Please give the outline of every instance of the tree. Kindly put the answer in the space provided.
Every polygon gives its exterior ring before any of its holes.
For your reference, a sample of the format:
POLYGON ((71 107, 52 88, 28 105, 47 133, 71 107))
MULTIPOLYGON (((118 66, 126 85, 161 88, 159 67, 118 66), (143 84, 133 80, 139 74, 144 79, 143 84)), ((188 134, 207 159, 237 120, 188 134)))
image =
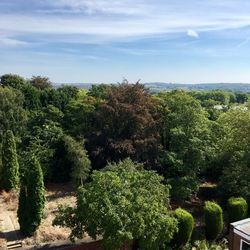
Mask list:
POLYGON ((87 153, 82 144, 82 143, 75 141, 72 137, 68 136, 64 136, 64 141, 66 148, 66 156, 72 164, 72 171, 71 175, 74 181, 78 184, 83 185, 83 181, 87 179, 89 175, 89 172, 91 167, 91 163, 88 157, 87 153))
POLYGON ((96 102, 95 98, 87 95, 86 91, 82 90, 79 90, 75 98, 72 98, 67 105, 66 104, 65 111, 64 126, 67 132, 73 136, 82 138, 83 137, 90 131, 93 123, 93 117, 95 109, 96 102))
POLYGON ((249 197, 250 195, 249 187, 250 187, 250 148, 250 111, 239 108, 230 110, 219 117, 218 122, 222 128, 222 132, 217 146, 218 152, 218 160, 223 173, 221 176, 219 186, 219 190, 221 194, 224 198, 228 198, 231 196, 238 196, 249 197))
POLYGON ((7 191, 11 191, 10 190, 18 187, 19 181, 19 166, 17 158, 16 147, 15 138, 12 131, 11 130, 7 130, 4 135, 2 147, 2 165, 1 178, 2 188, 7 191))
POLYGON ((101 235, 103 238, 103 243, 106 249, 117 249, 125 243, 129 241, 136 241, 138 245, 144 249, 158 249, 166 243, 170 241, 177 229, 177 221, 170 212, 169 199, 169 187, 162 184, 163 178, 152 171, 143 170, 142 165, 134 164, 131 160, 127 159, 117 164, 109 164, 108 167, 101 171, 94 171, 92 175, 92 181, 79 189, 77 197, 77 207, 60 207, 59 212, 56 217, 54 224, 71 228, 71 238, 82 238, 85 232, 94 239, 101 235))
POLYGON ((26 82, 23 77, 19 76, 20 75, 10 74, 5 74, 1 76, 0 81, 1 85, 4 87, 10 87, 18 89, 20 89, 26 82))
POLYGON ((157 165, 157 157, 160 146, 159 121, 159 114, 157 108, 157 102, 144 87, 144 86, 138 83, 134 84, 123 83, 118 85, 112 85, 108 93, 105 101, 100 103, 95 112, 92 131, 86 135, 86 147, 89 153, 94 168, 101 168, 105 166, 107 162, 112 161, 118 162, 120 160, 129 157, 133 160, 145 163, 145 166, 150 167, 157 165))
POLYGON ((31 85, 39 89, 52 88, 52 83, 49 79, 48 77, 36 76, 32 76, 32 78, 28 81, 32 84, 31 85))
POLYGON ((2 140, 2 136, 5 131, 10 130, 17 136, 20 136, 24 129, 27 118, 26 112, 23 108, 23 104, 24 100, 23 96, 20 91, 8 87, 4 88, 0 87, 0 143, 2 140))
POLYGON ((33 234, 40 225, 43 214, 44 207, 45 203, 45 191, 44 186, 42 169, 38 161, 35 156, 31 156, 27 158, 26 165, 25 174, 22 176, 21 181, 20 191, 19 198, 19 204, 17 214, 18 212, 18 221, 20 225, 20 230, 25 236, 29 236, 33 234))
POLYGON ((213 140, 211 130, 211 123, 207 117, 207 113, 202 108, 198 101, 196 100, 187 93, 183 91, 174 91, 166 93, 160 93, 158 97, 161 103, 162 113, 162 140, 164 151, 162 155, 162 172, 171 183, 172 187, 172 193, 174 197, 182 200, 190 196, 198 187, 197 177, 201 171, 205 164, 205 161, 210 154, 212 149, 211 145, 213 140))

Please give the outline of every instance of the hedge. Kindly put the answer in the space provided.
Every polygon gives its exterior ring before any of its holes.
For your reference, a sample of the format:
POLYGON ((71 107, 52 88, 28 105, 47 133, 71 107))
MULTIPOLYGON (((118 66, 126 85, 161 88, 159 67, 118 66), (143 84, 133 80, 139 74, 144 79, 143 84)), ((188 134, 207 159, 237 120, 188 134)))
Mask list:
POLYGON ((178 221, 178 231, 174 236, 173 240, 173 244, 178 247, 183 246, 187 244, 191 237, 194 225, 194 219, 192 215, 187 211, 183 209, 179 208, 175 210, 175 216, 178 221))
POLYGON ((246 218, 248 213, 248 205, 245 199, 241 197, 230 197, 232 198, 228 199, 227 208, 228 210, 229 222, 232 222, 239 221, 246 218))
POLYGON ((204 208, 205 216, 206 236, 208 240, 214 240, 218 238, 218 237, 221 233, 223 229, 223 212, 221 208, 217 203, 209 201, 208 200, 205 204, 204 208))

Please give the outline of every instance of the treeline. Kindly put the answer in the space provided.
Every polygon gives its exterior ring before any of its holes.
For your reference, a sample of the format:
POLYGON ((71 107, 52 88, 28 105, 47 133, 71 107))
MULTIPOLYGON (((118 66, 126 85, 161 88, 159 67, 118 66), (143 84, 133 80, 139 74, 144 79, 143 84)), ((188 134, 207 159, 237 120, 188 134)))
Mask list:
MULTIPOLYGON (((76 183, 82 183, 88 179, 90 171, 101 169, 110 162, 117 162, 129 157, 133 162, 143 163, 146 169, 155 171, 164 177, 164 182, 171 185, 171 197, 180 200, 185 200, 198 191, 199 184, 204 181, 215 181, 219 183, 218 189, 222 197, 241 196, 248 198, 250 194, 249 184, 250 180, 250 115, 248 99, 249 93, 235 93, 218 90, 208 91, 193 91, 189 92, 181 91, 162 92, 153 96, 146 87, 138 83, 132 85, 125 82, 115 85, 93 85, 89 91, 66 85, 55 89, 47 77, 33 77, 28 80, 16 75, 7 74, 1 77, 0 98, 0 133, 1 157, 0 167, 1 171, 0 182, 3 189, 10 189, 18 184, 6 183, 6 175, 10 157, 5 156, 9 154, 13 159, 13 164, 18 164, 18 174, 22 177, 29 167, 28 161, 34 156, 41 165, 45 183, 50 182, 67 182, 72 180, 76 183), (5 137, 14 138, 16 146, 11 145, 5 137)), ((16 175, 13 171, 9 174, 16 175)))

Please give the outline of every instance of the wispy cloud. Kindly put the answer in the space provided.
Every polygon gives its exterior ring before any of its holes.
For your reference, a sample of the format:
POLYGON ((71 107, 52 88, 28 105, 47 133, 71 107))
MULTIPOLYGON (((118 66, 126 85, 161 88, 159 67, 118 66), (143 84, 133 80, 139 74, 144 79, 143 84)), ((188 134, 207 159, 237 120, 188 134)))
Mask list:
MULTIPOLYGON (((212 0, 208 1, 192 0, 171 0, 167 1, 159 0, 155 1, 143 0, 119 0, 115 1, 105 0, 46 0, 42 1, 32 0, 27 0, 26 4, 28 10, 22 8, 18 0, 13 0, 10 8, 7 0, 2 0, 0 7, 0 31, 8 32, 12 34, 20 34, 30 36, 44 36, 47 34, 52 34, 59 37, 62 41, 66 41, 63 36, 74 35, 80 35, 91 42, 102 41, 114 41, 125 40, 133 38, 141 38, 165 34, 184 33, 191 37, 198 38, 200 32, 242 28, 250 25, 250 2, 243 0, 236 1, 230 0, 212 0)), ((54 41, 47 36, 47 40, 54 41)))
POLYGON ((199 34, 194 30, 191 29, 187 30, 187 35, 191 37, 198 38, 199 38, 199 34))
POLYGON ((246 45, 250 42, 250 37, 248 37, 240 43, 235 47, 240 48, 246 45))
POLYGON ((28 45, 29 43, 24 41, 10 38, 6 37, 0 37, 0 45, 13 47, 22 46, 28 45))

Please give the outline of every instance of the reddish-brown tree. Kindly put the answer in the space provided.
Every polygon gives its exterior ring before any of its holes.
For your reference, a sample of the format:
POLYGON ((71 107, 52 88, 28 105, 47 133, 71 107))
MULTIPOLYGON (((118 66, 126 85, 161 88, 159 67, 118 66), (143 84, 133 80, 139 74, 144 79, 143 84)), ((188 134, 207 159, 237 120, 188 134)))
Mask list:
POLYGON ((143 85, 138 83, 134 84, 123 83, 118 85, 112 85, 108 93, 105 101, 96 109, 95 120, 93 130, 89 135, 87 145, 94 168, 101 168, 105 166, 108 161, 118 161, 127 157, 130 157, 133 161, 142 162, 148 167, 152 167, 156 164, 158 151, 160 147, 159 122, 159 114, 157 108, 158 107, 157 102, 143 85))

